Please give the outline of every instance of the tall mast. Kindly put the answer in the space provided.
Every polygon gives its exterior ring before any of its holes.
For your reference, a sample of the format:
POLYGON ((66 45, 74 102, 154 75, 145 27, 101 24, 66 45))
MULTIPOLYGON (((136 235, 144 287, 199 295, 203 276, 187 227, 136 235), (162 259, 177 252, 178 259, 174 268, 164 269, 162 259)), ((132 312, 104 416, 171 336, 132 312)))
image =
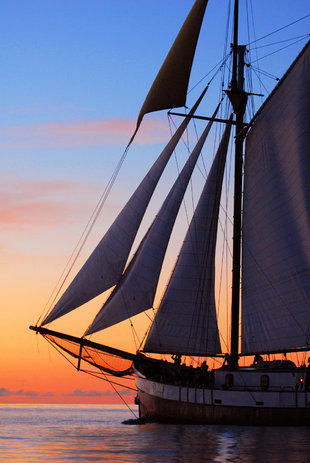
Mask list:
POLYGON ((242 189, 242 171, 243 149, 243 138, 242 133, 244 116, 247 100, 247 95, 244 89, 244 62, 245 46, 238 45, 238 23, 239 1, 235 0, 234 9, 234 39, 232 47, 233 51, 233 61, 232 78, 230 88, 228 95, 232 104, 236 119, 235 156, 234 202, 233 248, 232 288, 231 323, 231 350, 230 354, 231 360, 231 366, 235 368, 238 366, 239 323, 240 291, 240 275, 241 253, 241 231, 242 189))

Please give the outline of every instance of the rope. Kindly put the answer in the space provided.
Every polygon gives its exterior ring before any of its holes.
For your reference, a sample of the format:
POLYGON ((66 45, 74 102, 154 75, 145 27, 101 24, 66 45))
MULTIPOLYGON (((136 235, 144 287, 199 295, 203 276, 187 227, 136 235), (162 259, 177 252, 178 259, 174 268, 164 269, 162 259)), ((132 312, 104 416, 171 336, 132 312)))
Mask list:
POLYGON ((68 260, 68 261, 55 286, 41 314, 38 319, 37 324, 38 325, 42 319, 45 319, 55 302, 66 281, 84 246, 98 218, 103 207, 107 200, 111 190, 127 155, 129 147, 127 147, 123 153, 97 204, 88 221, 77 244, 68 260))
POLYGON ((279 52, 289 47, 298 43, 303 40, 304 40, 305 37, 308 37, 308 35, 303 38, 304 39, 299 39, 294 42, 279 49, 275 51, 263 56, 260 58, 253 61, 253 63, 254 63, 263 59, 279 52))
POLYGON ((281 41, 273 42, 268 44, 262 45, 258 47, 252 47, 251 50, 255 50, 272 46, 287 42, 291 42, 292 40, 303 39, 308 38, 310 34, 302 34, 304 35, 294 37, 289 39, 279 40, 281 41))
MULTIPOLYGON (((83 371, 82 372, 90 375, 105 381, 109 383, 114 391, 134 416, 137 420, 139 418, 138 417, 135 413, 130 407, 122 396, 115 387, 115 385, 120 386, 124 388, 125 386, 122 384, 116 382, 109 379, 107 374, 103 372, 102 371, 102 376, 99 375, 89 370, 80 369, 79 371, 83 371)), ((76 369, 76 367, 74 363, 61 351, 59 347, 54 344, 50 339, 46 338, 45 338, 52 347, 67 361, 76 369)), ((133 391, 137 391, 137 389, 126 385, 126 389, 129 389, 133 391)))
POLYGON ((309 17, 310 17, 310 14, 309 14, 305 16, 288 24, 287 25, 280 28, 258 39, 248 43, 247 46, 249 46, 270 36, 280 31, 297 23, 309 17))
MULTIPOLYGON (((124 404, 133 415, 136 418, 134 419, 138 419, 138 417, 135 412, 131 409, 129 405, 125 400, 123 397, 115 387, 114 385, 118 385, 122 386, 122 385, 115 382, 110 381, 106 374, 103 373, 104 378, 101 377, 90 371, 84 370, 79 370, 82 371, 84 373, 88 374, 97 378, 102 379, 110 384, 110 385, 114 391, 118 396, 124 404)), ((136 392, 138 390, 128 387, 125 388, 128 389, 132 390, 136 392)))

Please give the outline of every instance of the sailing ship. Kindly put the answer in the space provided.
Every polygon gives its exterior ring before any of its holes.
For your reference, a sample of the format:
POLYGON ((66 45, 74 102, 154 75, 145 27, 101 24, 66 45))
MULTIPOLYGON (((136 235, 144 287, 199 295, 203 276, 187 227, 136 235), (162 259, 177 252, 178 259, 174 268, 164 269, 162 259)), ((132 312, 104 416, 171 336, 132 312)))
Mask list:
MULTIPOLYGON (((106 377, 135 378, 140 417, 146 420, 180 423, 281 424, 299 425, 310 424, 310 369, 305 363, 298 366, 286 356, 292 352, 299 352, 306 359, 310 346, 310 42, 305 46, 276 87, 250 121, 245 122, 245 111, 250 94, 244 87, 245 46, 238 44, 239 3, 234 1, 234 33, 231 47, 232 71, 225 95, 231 107, 226 117, 219 116, 219 105, 210 117, 198 115, 197 110, 208 89, 208 84, 189 112, 185 114, 169 142, 83 266, 42 322, 31 328, 76 361, 79 371, 93 366, 106 377), (173 270, 144 341, 136 352, 128 352, 90 340, 90 336, 152 308, 168 244, 191 177, 211 128, 214 124, 222 124, 225 128, 191 220, 173 270), (225 351, 219 332, 218 310, 215 293, 216 253, 226 158, 232 128, 234 132, 234 187, 231 316, 230 348, 225 351), (155 189, 171 157, 191 122, 200 120, 206 125, 168 194, 133 255, 129 258, 140 226, 155 189), (83 335, 79 337, 49 329, 48 325, 106 291, 110 291, 105 302, 83 335), (217 367, 208 367, 213 358, 221 364, 217 367), (249 358, 248 365, 241 366, 240 358, 249 358), (188 360, 195 359, 194 367, 188 360)), ((185 106, 190 73, 197 43, 208 0, 196 0, 193 5, 142 106, 135 131, 125 152, 133 142, 145 113, 161 110, 185 106)))

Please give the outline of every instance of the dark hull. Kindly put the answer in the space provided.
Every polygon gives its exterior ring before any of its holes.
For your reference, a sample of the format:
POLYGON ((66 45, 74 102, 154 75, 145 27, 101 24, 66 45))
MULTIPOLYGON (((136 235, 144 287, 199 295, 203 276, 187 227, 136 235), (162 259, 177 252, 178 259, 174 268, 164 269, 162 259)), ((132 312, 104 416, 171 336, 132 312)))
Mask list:
POLYGON ((140 417, 147 421, 154 421, 164 423, 181 423, 204 424, 221 424, 244 425, 274 425, 281 426, 310 425, 310 408, 268 408, 223 406, 190 403, 164 399, 159 397, 153 396, 145 392, 139 391, 139 405, 140 417))

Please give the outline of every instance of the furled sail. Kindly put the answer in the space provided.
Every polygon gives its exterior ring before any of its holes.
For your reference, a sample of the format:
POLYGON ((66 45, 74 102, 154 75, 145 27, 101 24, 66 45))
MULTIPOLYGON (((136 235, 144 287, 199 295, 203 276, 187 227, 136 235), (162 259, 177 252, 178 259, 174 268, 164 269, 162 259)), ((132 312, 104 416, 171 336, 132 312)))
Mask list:
POLYGON ((104 236, 57 303, 41 325, 44 325, 62 316, 92 299, 117 283, 121 276, 134 240, 146 209, 157 184, 175 148, 186 128, 192 116, 198 107, 207 89, 207 87, 198 99, 186 118, 182 122, 177 130, 161 154, 104 236))
POLYGON ((116 287, 107 301, 95 318, 93 322, 85 334, 88 335, 115 324, 152 307, 159 277, 163 261, 170 237, 171 232, 187 187, 189 181, 198 158, 211 126, 211 121, 201 136, 194 149, 169 193, 146 235, 140 245, 132 261, 129 265, 120 283, 116 287))
POLYGON ((162 300, 146 341, 144 351, 150 352, 192 355, 203 355, 220 353, 221 349, 217 323, 214 290, 215 268, 215 255, 219 210, 222 185, 231 125, 226 128, 191 222, 170 281, 162 300))
POLYGON ((242 353, 256 352, 281 351, 310 345, 310 142, 308 131, 310 124, 310 41, 277 87, 258 115, 248 136, 246 145, 243 238, 242 319, 242 353))
POLYGON ((199 35, 204 15, 208 0, 196 0, 169 52, 155 79, 140 111, 137 122, 136 133, 142 120, 143 116, 147 113, 159 110, 168 109, 185 105, 188 85, 192 64, 199 35))

